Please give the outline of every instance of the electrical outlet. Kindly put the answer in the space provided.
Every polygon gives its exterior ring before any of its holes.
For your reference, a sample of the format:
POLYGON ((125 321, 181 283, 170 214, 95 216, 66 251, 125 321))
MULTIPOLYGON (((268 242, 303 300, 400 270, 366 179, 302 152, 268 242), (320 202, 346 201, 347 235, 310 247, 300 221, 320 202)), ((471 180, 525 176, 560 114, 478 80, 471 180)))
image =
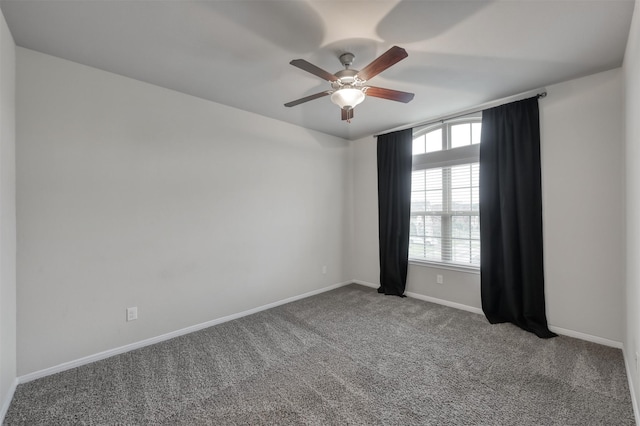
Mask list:
POLYGON ((443 284, 444 280, 443 279, 443 275, 438 274, 436 277, 436 280, 437 284, 443 284))
POLYGON ((323 266, 322 267, 322 274, 326 274, 327 272, 327 266, 325 265, 323 266))
POLYGON ((131 307, 126 309, 126 314, 127 314, 126 318, 127 322, 135 320, 137 320, 138 316, 137 307, 131 307))

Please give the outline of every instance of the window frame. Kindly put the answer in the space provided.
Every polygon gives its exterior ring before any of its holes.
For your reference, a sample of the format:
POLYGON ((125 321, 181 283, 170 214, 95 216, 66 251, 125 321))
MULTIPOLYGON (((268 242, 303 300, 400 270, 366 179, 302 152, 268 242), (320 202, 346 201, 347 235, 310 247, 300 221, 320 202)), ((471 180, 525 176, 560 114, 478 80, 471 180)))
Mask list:
MULTIPOLYGON (((451 148, 451 127, 458 124, 475 123, 481 123, 481 113, 464 116, 442 122, 433 123, 413 130, 413 139, 442 128, 442 150, 413 155, 412 166, 412 172, 419 170, 425 170, 437 168, 449 168, 458 165, 479 163, 479 159, 480 143, 473 144, 455 148, 451 148)), ((475 274, 480 274, 480 265, 465 264, 408 257, 409 263, 419 265, 475 274)), ((451 239, 453 233, 449 233, 451 239)), ((440 215, 443 219, 445 215, 440 215)))

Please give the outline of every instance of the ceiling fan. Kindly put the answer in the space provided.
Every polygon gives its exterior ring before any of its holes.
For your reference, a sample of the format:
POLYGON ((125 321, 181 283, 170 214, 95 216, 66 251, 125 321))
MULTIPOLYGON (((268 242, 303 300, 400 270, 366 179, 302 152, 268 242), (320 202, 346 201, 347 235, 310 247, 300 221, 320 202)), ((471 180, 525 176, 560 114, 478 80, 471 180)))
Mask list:
POLYGON ((341 119, 350 122, 354 115, 354 108, 364 100, 366 95, 406 103, 414 99, 414 94, 390 89, 366 85, 367 81, 408 56, 406 50, 397 46, 393 46, 360 71, 350 68, 355 56, 351 53, 344 53, 338 57, 345 69, 332 74, 302 59, 291 60, 290 64, 330 82, 331 89, 311 95, 286 103, 284 107, 291 107, 326 96, 331 95, 331 101, 341 108, 341 119))

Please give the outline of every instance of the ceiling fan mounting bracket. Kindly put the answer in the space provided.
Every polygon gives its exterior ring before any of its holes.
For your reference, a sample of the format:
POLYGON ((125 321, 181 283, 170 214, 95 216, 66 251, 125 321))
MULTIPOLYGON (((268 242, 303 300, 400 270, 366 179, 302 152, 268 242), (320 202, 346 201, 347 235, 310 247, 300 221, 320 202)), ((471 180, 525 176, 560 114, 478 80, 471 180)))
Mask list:
POLYGON ((339 56, 339 59, 342 65, 347 69, 351 66, 355 57, 355 55, 349 52, 345 52, 339 56))

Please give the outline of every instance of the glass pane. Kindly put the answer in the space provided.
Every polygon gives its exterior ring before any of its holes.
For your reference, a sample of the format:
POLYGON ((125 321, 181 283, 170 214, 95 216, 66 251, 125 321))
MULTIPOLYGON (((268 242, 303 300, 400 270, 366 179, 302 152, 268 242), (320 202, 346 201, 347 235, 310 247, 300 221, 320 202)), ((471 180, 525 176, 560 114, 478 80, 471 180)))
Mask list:
MULTIPOLYGON (((424 216, 424 224, 425 228, 424 231, 424 235, 428 237, 440 237, 441 235, 441 216, 424 216)), ((431 238, 427 238, 428 241, 431 238)), ((431 239, 431 243, 434 241, 431 239)))
POLYGON ((452 243, 453 253, 452 260, 457 263, 470 263, 471 259, 471 249, 469 240, 453 240, 452 243))
POLYGON ((469 123, 465 123, 451 126, 451 147, 453 148, 470 145, 471 143, 471 127, 469 123))
POLYGON ((425 170, 426 186, 430 189, 442 189, 442 168, 437 168, 433 169, 425 170))
POLYGON ((452 234, 453 238, 469 238, 470 234, 470 218, 467 216, 452 216, 452 234))
POLYGON ((437 261, 441 261, 441 238, 427 238, 412 236, 411 235, 409 245, 409 256, 412 258, 417 258, 437 261))
POLYGON ((468 188, 463 188, 461 189, 452 189, 451 194, 451 206, 453 211, 467 211, 471 210, 471 190, 468 188))
POLYGON ((426 191, 425 196, 426 194, 426 211, 442 211, 443 209, 442 194, 442 190, 434 190, 432 191, 426 191))
POLYGON ((441 250, 441 238, 437 238, 428 238, 429 243, 424 245, 425 259, 429 260, 438 261, 442 261, 441 250))
POLYGON ((473 144, 477 144, 481 142, 481 123, 473 123, 471 124, 472 128, 472 139, 471 143, 473 144))
POLYGON ((423 236, 425 235, 425 231, 424 216, 412 216, 410 222, 410 236, 423 236))
POLYGON ((471 168, 469 164, 464 165, 451 167, 451 178, 452 188, 467 188, 471 186, 472 176, 471 172, 471 168))
POLYGON ((422 191, 418 192, 411 192, 411 212, 420 212, 424 211, 427 205, 425 196, 425 192, 422 191))
POLYGON ((471 241, 471 261, 470 263, 474 265, 480 265, 480 242, 478 241, 471 241))
POLYGON ((472 199, 471 210, 474 211, 479 211, 479 190, 476 186, 476 188, 472 188, 471 193, 472 199))
POLYGON ((412 191, 424 191, 426 188, 425 174, 425 170, 420 170, 416 171, 412 171, 412 180, 411 187, 412 191))
POLYGON ((422 154, 426 152, 425 149, 425 135, 422 135, 418 137, 413 139, 413 143, 412 154, 415 155, 422 154))
POLYGON ((479 216, 471 216, 470 219, 470 224, 471 238, 475 240, 479 240, 480 238, 480 225, 479 216))
POLYGON ((418 258, 425 259, 425 247, 423 242, 423 238, 417 237, 410 237, 409 252, 409 257, 414 258, 418 258))
POLYGON ((479 163, 472 163, 471 166, 472 170, 471 174, 472 178, 472 186, 477 187, 479 186, 479 163))
POLYGON ((442 128, 430 132, 425 135, 426 139, 426 152, 433 152, 442 150, 442 128))

